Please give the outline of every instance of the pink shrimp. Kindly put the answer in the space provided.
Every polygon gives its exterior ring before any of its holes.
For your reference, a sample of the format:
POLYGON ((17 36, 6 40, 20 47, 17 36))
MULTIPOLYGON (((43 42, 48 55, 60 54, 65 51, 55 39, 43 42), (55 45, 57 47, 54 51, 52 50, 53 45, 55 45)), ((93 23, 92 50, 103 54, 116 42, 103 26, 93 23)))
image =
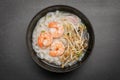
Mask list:
POLYGON ((63 26, 59 26, 61 25, 57 22, 50 22, 48 25, 48 26, 50 29, 50 33, 52 34, 53 38, 57 38, 62 36, 64 32, 64 27, 63 26))
POLYGON ((49 32, 41 32, 39 37, 38 38, 38 44, 41 48, 49 46, 52 42, 53 40, 53 38, 49 32))
POLYGON ((50 49, 49 55, 53 57, 61 56, 64 52, 65 48, 63 43, 60 41, 57 40, 53 42, 50 47, 51 51, 50 49))

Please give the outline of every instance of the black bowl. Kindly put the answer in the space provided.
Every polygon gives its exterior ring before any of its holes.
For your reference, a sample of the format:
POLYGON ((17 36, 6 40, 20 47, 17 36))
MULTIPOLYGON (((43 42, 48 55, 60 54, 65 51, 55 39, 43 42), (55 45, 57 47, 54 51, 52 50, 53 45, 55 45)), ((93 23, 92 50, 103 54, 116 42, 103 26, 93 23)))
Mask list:
POLYGON ((26 37, 27 45, 33 60, 40 66, 45 69, 49 71, 61 73, 68 72, 73 70, 79 67, 80 67, 81 63, 83 63, 87 58, 91 52, 94 45, 94 33, 91 25, 89 21, 85 16, 85 15, 78 10, 72 7, 63 5, 54 5, 56 6, 52 6, 48 7, 37 13, 31 21, 28 27, 26 37), (57 10, 67 12, 77 15, 82 21, 86 26, 90 37, 87 51, 81 61, 76 63, 76 64, 73 65, 69 67, 62 68, 59 66, 57 66, 53 64, 48 63, 43 60, 42 60, 37 57, 35 52, 32 47, 32 34, 34 29, 36 25, 36 24, 41 17, 45 16, 48 12, 53 12, 57 10))

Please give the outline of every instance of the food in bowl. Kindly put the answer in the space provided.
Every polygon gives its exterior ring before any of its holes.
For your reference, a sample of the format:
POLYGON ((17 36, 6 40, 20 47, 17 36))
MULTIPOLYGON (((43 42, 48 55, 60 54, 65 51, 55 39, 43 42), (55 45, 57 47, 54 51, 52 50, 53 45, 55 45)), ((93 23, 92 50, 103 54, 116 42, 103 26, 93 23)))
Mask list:
POLYGON ((53 12, 48 12, 45 16, 41 17, 39 21, 37 22, 36 26, 33 31, 32 38, 32 44, 33 48, 36 53, 37 56, 41 59, 43 59, 50 63, 61 66, 62 68, 73 65, 74 64, 78 61, 82 61, 81 60, 84 56, 87 50, 88 46, 89 38, 89 34, 86 28, 86 26, 81 20, 79 17, 71 13, 66 12, 57 10, 53 12))

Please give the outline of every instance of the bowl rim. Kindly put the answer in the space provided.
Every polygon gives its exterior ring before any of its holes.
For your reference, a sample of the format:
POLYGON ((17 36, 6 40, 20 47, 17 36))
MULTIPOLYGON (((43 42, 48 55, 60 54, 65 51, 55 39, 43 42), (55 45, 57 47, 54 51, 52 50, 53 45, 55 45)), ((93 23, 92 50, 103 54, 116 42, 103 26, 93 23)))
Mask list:
MULTIPOLYGON (((77 9, 67 5, 52 5, 54 6, 50 6, 45 8, 41 10, 36 14, 35 15, 30 22, 27 28, 26 35, 26 42, 28 50, 31 55, 32 58, 35 63, 36 63, 41 67, 46 70, 47 70, 51 72, 62 73, 73 71, 75 69, 79 68, 82 63, 86 61, 84 60, 88 60, 87 59, 90 55, 91 54, 94 47, 95 40, 94 31, 92 26, 90 22, 86 16, 80 11, 77 9), (85 58, 79 63, 80 64, 76 66, 69 68, 71 67, 64 68, 66 69, 62 68, 59 68, 53 67, 49 65, 42 63, 44 64, 40 63, 40 60, 36 57, 35 57, 34 53, 35 55, 35 53, 32 47, 32 43, 30 41, 32 34, 30 34, 30 30, 32 28, 31 24, 32 26, 33 24, 34 23, 34 25, 37 25, 35 24, 38 22, 35 23, 33 21, 37 18, 35 17, 44 17, 39 15, 43 13, 42 12, 46 11, 50 9, 50 10, 54 10, 54 8, 56 12, 57 8, 66 8, 67 10, 67 8, 71 9, 75 11, 79 14, 82 15, 87 22, 89 26, 90 30, 91 28, 91 33, 88 34, 91 34, 91 38, 92 40, 90 44, 92 44, 87 48, 91 47, 90 48, 89 52, 87 49, 88 53, 84 53, 86 54, 86 57, 82 57, 85 58)), ((77 15, 80 19, 82 17, 80 17, 77 15)), ((49 10, 47 13, 50 12, 49 10)), ((77 64, 76 62, 74 65, 77 64)), ((40 19, 36 20, 38 21, 40 19)), ((33 33, 33 29, 32 32, 31 33, 33 33)), ((65 11, 68 12, 70 11, 65 11)), ((84 24, 86 25, 85 22, 84 24)), ((44 15, 46 15, 45 13, 44 15)), ((34 28, 36 27, 34 26, 34 28)))

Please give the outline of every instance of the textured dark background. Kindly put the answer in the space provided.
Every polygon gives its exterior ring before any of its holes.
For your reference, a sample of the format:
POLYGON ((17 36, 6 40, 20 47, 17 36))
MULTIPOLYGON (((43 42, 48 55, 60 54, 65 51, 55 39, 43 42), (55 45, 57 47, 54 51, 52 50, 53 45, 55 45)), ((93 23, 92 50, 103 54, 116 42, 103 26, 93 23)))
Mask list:
POLYGON ((120 0, 0 0, 0 80, 120 80, 120 0), (52 73, 38 67, 33 61, 27 49, 25 40, 26 32, 28 25, 30 21, 36 13, 43 9, 44 8, 56 4, 62 4, 71 6, 76 8, 85 14, 88 18, 92 24, 94 29, 95 35, 95 45, 92 53, 86 62, 78 69, 69 73, 61 74, 52 73))

